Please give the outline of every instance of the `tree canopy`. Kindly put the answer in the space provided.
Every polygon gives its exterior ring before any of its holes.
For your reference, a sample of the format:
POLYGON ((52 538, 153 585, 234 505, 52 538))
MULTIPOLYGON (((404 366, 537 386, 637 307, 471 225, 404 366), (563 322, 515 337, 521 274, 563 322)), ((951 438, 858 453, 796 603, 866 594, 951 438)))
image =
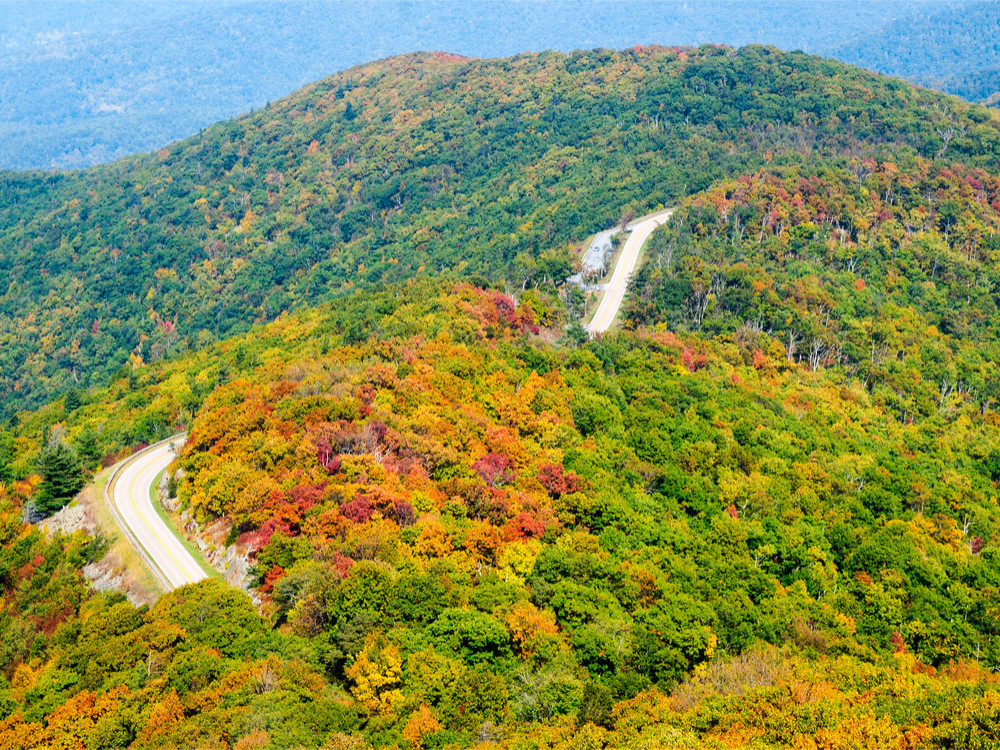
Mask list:
MULTIPOLYGON (((638 50, 518 57, 489 63, 438 56, 398 58, 354 71, 162 154, 65 179, 22 197, 50 213, 14 223, 8 206, 8 236, 43 236, 41 229, 96 221, 116 203, 63 205, 60 190, 79 179, 129 202, 120 219, 147 237, 177 227, 177 255, 164 248, 157 285, 123 294, 159 338, 131 350, 129 363, 22 412, 0 432, 0 747, 990 747, 997 744, 1000 422, 997 371, 997 230, 1000 225, 994 116, 985 110, 800 54, 765 49, 638 50), (101 558, 107 540, 84 535, 45 535, 23 512, 39 500, 61 504, 83 478, 150 441, 187 430, 188 440, 170 471, 185 528, 213 531, 226 561, 247 560, 256 600, 213 579, 163 595, 152 607, 87 587, 82 569, 101 558), (570 237, 606 220, 603 213, 681 198, 672 222, 654 233, 632 284, 621 330, 594 339, 578 336, 579 300, 555 281, 565 271, 570 237), (173 169, 187 169, 204 189, 192 210, 214 255, 192 262, 185 224, 163 219, 173 169), (317 215, 325 216, 322 258, 308 260, 317 215), (277 319, 223 324, 223 310, 277 319), (331 270, 350 259, 352 292, 331 270), (640 174, 618 190, 595 178, 640 174), (266 160, 295 143, 289 168, 266 160), (260 277, 259 293, 243 293, 243 274, 260 277), (304 177, 327 180, 303 198, 304 177)), ((129 290, 147 256, 137 249, 110 289, 129 290)), ((15 278, 7 302, 27 299, 15 278)), ((67 269, 86 255, 67 247, 67 269)))

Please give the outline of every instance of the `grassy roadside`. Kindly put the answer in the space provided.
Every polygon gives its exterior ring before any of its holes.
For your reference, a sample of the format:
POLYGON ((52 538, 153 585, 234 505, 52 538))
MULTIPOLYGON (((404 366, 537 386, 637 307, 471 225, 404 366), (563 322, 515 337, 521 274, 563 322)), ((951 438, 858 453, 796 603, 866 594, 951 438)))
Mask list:
POLYGON ((179 527, 176 517, 164 508, 160 501, 158 489, 160 481, 166 469, 163 470, 156 477, 150 488, 150 499, 153 507, 160 518, 175 535, 206 575, 219 580, 224 580, 222 574, 206 560, 201 550, 194 544, 189 541, 179 527))

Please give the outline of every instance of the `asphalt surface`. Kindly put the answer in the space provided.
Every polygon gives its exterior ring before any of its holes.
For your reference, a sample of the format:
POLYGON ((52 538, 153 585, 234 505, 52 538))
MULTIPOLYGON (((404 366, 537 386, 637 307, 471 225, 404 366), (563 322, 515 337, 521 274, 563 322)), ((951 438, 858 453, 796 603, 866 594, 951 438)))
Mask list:
POLYGON ((172 530, 167 526, 154 509, 151 499, 151 492, 157 477, 175 458, 174 446, 179 448, 184 438, 179 438, 171 443, 156 447, 134 459, 120 474, 116 482, 112 499, 120 515, 129 529, 158 567, 173 589, 209 577, 185 548, 172 530))
POLYGON ((589 324, 585 327, 591 335, 607 331, 614 322, 625 296, 630 278, 635 269, 643 244, 653 231, 668 220, 673 211, 669 209, 631 224, 628 237, 597 310, 589 324))
MULTIPOLYGON (((174 589, 209 577, 153 508, 151 493, 157 477, 175 458, 175 450, 184 443, 180 437, 170 443, 155 447, 133 460, 121 473, 116 482, 112 499, 122 519, 174 589)), ((638 221, 631 226, 629 235, 595 315, 586 328, 592 335, 607 331, 613 323, 624 299, 630 277, 634 271, 643 244, 655 229, 669 219, 673 211, 665 211, 638 221)))

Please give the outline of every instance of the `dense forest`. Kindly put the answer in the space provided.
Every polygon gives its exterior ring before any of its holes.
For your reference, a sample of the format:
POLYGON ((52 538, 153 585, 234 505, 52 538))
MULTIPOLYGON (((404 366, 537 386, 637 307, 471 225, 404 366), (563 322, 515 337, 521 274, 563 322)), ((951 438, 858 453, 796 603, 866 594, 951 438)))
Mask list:
POLYGON ((990 110, 800 53, 714 48, 524 55, 500 62, 411 55, 360 68, 156 154, 73 175, 6 175, 17 204, 0 209, 12 282, 3 300, 4 351, 18 371, 0 438, 0 747, 455 748, 993 748, 1000 742, 999 633, 1000 565, 997 256, 1000 251, 1000 119, 990 110), (215 528, 250 561, 250 596, 213 578, 134 605, 120 591, 90 588, 82 568, 104 557, 115 533, 50 533, 36 520, 67 504, 83 482, 141 446, 184 430, 189 436, 165 484, 193 526, 215 528), (672 221, 652 234, 617 331, 589 340, 579 325, 579 298, 560 283, 574 262, 573 242, 630 211, 677 203, 672 221))
POLYGON ((996 365, 1000 358, 1000 315, 995 294, 1000 233, 1000 183, 986 171, 918 159, 903 163, 859 161, 842 168, 788 167, 722 181, 691 201, 670 224, 651 238, 651 258, 637 276, 628 308, 632 325, 661 325, 711 336, 733 337, 751 347, 768 340, 780 345, 789 361, 806 363, 811 370, 840 366, 898 411, 898 419, 927 418, 945 408, 952 395, 972 400, 985 414, 1000 402, 996 365))
POLYGON ((203 520, 226 518, 233 537, 253 550, 263 618, 244 595, 212 580, 163 596, 154 607, 136 609, 119 595, 88 593, 76 568, 101 552, 101 539, 55 537, 19 523, 19 509, 40 480, 30 475, 9 485, 3 495, 4 520, 0 746, 166 747, 207 742, 244 747, 468 746, 477 741, 499 747, 783 746, 984 747, 994 738, 997 590, 996 413, 959 394, 929 417, 903 418, 843 367, 790 362, 779 344, 645 329, 576 346, 546 344, 545 322, 559 323, 560 308, 530 294, 517 308, 503 292, 425 281, 296 316, 185 358, 141 368, 67 413, 63 404, 27 416, 15 440, 24 452, 6 470, 19 477, 31 466, 32 437, 58 422, 69 445, 91 445, 90 456, 190 424, 179 496, 203 520), (361 340, 344 334, 354 320, 372 333, 361 340), (187 407, 200 391, 204 402, 192 419, 187 407), (129 434, 141 422, 153 428, 148 435, 129 434))
POLYGON ((956 95, 968 100, 996 106, 1000 95, 1000 47, 996 44, 997 31, 1000 26, 1000 9, 995 2, 971 2, 943 5, 932 3, 916 3, 881 28, 860 34, 846 42, 819 50, 824 54, 881 73, 900 76, 923 86, 956 95))
POLYGON ((997 79, 1000 57, 995 42, 1000 16, 995 3, 970 0, 798 0, 794 3, 783 0, 548 0, 543 3, 511 3, 500 0, 479 0, 473 5, 440 0, 271 0, 222 0, 209 4, 185 0, 64 0, 42 3, 8 1, 0 21, 0 169, 80 169, 158 147, 193 134, 219 120, 259 108, 318 78, 370 60, 417 50, 446 50, 473 57, 500 57, 527 50, 625 47, 637 43, 768 45, 820 54, 982 103, 1000 91, 997 79))
POLYGON ((1000 68, 988 68, 968 73, 941 77, 929 77, 923 80, 923 84, 938 90, 943 90, 969 100, 983 103, 995 107, 1000 103, 1000 68))
POLYGON ((753 170, 772 160, 865 157, 898 150, 996 168, 1000 120, 987 110, 831 61, 762 47, 694 49, 662 48, 527 55, 496 61, 468 60, 446 55, 409 55, 347 71, 244 118, 221 123, 180 144, 77 174, 0 173, 0 271, 10 280, 0 299, 0 384, 5 412, 42 403, 69 389, 100 384, 122 367, 202 345, 311 302, 328 300, 361 287, 453 271, 517 290, 568 276, 571 243, 616 223, 624 212, 670 204, 728 175, 753 170))
MULTIPOLYGON (((881 73, 896 75, 955 94, 962 94, 952 87, 964 77, 1000 68, 1000 48, 996 43, 996 32, 1000 23, 1000 8, 993 2, 952 3, 949 8, 931 3, 914 3, 908 13, 879 28, 857 36, 829 52, 835 57, 881 73)), ((981 101, 997 90, 970 92, 972 100, 981 101)))

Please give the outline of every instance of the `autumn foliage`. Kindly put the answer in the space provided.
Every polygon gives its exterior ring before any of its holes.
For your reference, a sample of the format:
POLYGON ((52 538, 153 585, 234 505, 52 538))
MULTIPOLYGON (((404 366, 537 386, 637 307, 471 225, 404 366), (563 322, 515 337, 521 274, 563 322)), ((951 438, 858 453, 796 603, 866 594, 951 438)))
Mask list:
MULTIPOLYGON (((650 49, 523 57, 502 64, 427 56, 373 65, 260 116, 296 122, 294 136, 261 146, 258 132, 218 131, 168 152, 157 165, 210 158, 211 177, 184 206, 206 227, 189 246, 187 225, 141 224, 167 247, 195 248, 185 267, 153 270, 130 298, 142 326, 74 310, 67 335, 7 386, 56 393, 69 382, 53 363, 90 364, 120 338, 139 336, 113 370, 0 430, 0 747, 606 747, 959 748, 997 745, 1000 429, 997 368, 1000 207, 994 116, 857 72, 761 48, 650 49), (148 607, 86 585, 107 541, 26 524, 45 492, 46 453, 72 449, 74 483, 148 442, 185 429, 189 439, 168 476, 189 523, 221 529, 228 554, 249 560, 251 597, 214 579, 170 592, 148 607), (624 330, 592 339, 574 334, 567 227, 602 221, 606 196, 579 135, 585 129, 605 151, 609 179, 644 155, 658 166, 619 203, 701 188, 650 241, 630 291, 624 330), (488 87, 490 112, 473 117, 450 107, 477 86, 488 87), (967 133, 943 145, 935 132, 943 118, 962 119, 967 133), (492 148, 518 146, 518 169, 501 175, 492 148), (384 285, 448 263, 457 277, 384 285), (456 127, 474 129, 450 150, 424 144, 456 127), (436 91, 431 109, 404 107, 421 85, 436 91), (525 83, 541 71, 542 93, 559 84, 571 99, 547 98, 525 83), (287 169, 272 159, 290 144, 297 162, 287 169), (259 171, 268 190, 235 188, 259 171), (281 291, 253 273, 282 273, 281 291), (464 171, 427 154, 454 153, 464 171), (282 312, 322 296, 329 304, 282 312), (247 330, 243 317, 277 320, 247 330), (444 79, 465 87, 442 95, 444 79)), ((146 210, 173 179, 165 170, 145 188, 113 188, 129 210, 146 210)), ((120 243, 93 244, 111 279, 137 266, 120 243)), ((78 207, 46 201, 46 227, 86 221, 78 207)), ((110 192, 108 172, 83 177, 110 192)), ((8 222, 20 250, 26 224, 8 222)), ((86 248, 66 240, 66 256, 86 248)))

